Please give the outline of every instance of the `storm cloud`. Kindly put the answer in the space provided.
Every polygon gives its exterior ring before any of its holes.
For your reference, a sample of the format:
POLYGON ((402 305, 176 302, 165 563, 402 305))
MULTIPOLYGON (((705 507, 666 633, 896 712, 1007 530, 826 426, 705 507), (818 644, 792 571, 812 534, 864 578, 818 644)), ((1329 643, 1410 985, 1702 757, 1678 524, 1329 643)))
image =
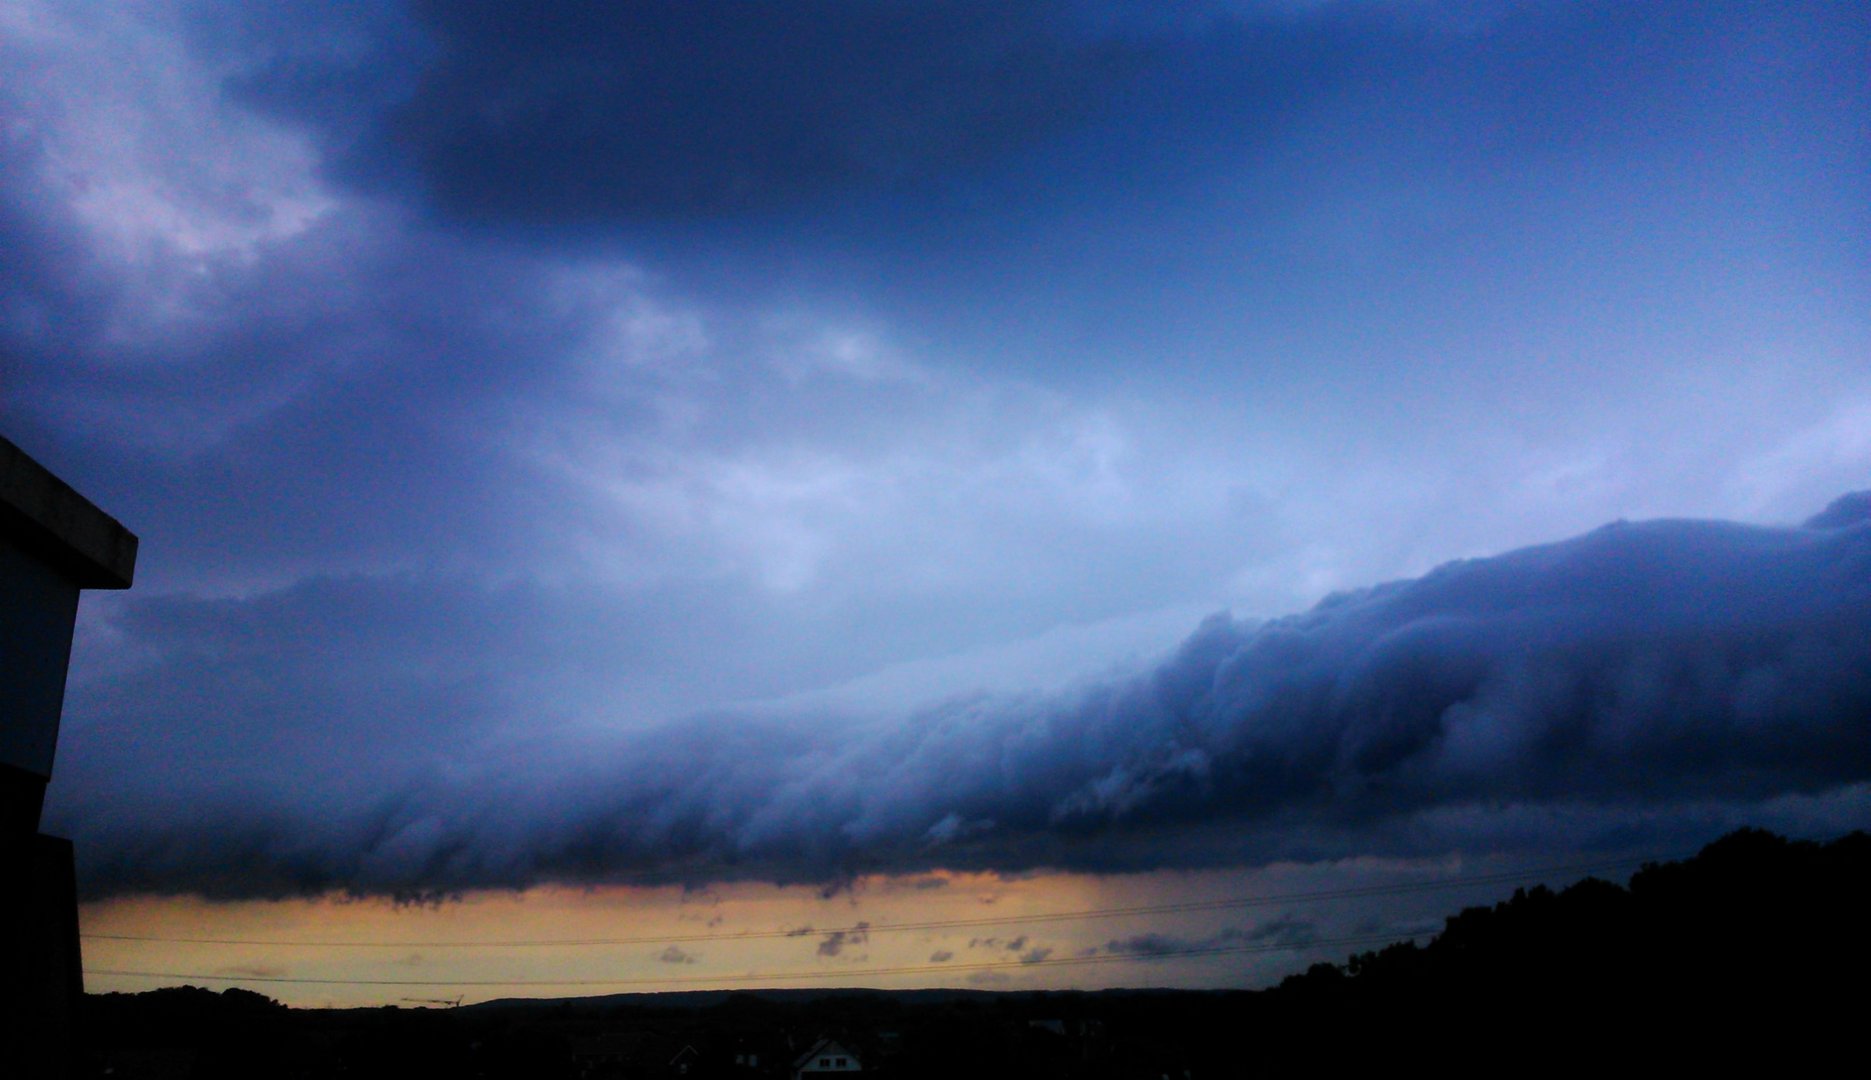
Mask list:
MULTIPOLYGON (((100 791, 117 774, 126 811, 71 818, 87 894, 194 890, 225 897, 330 890, 391 894, 613 880, 828 880, 858 872, 939 868, 1127 870, 1382 851, 1448 852, 1490 845, 1662 841, 1790 797, 1846 813, 1863 803, 1871 762, 1871 516, 1857 494, 1797 528, 1680 520, 1614 524, 1566 541, 1445 565, 1422 577, 1332 596, 1305 613, 1258 624, 1216 615, 1151 669, 1055 695, 969 695, 902 716, 802 715, 781 709, 698 716, 619 739, 494 735, 476 719, 476 654, 434 669, 399 727, 354 733, 322 730, 318 717, 356 711, 324 700, 277 700, 267 715, 222 716, 194 701, 187 709, 218 726, 206 745, 264 748, 277 761, 331 762, 284 794, 229 780, 238 765, 158 774, 130 765, 141 750, 90 732, 71 766, 100 791), (460 707, 436 709, 448 686, 463 688, 460 707)), ((372 693, 370 672, 303 673, 297 689, 339 695, 372 693)), ((206 618, 195 635, 240 634, 206 618)), ((303 632, 354 633, 335 619, 303 632)), ((186 658, 163 676, 187 687, 186 658)), ((172 612, 165 632, 186 637, 172 612)))
POLYGON ((834 890, 873 870, 1230 866, 1341 855, 1674 846, 1746 822, 1805 832, 1871 820, 1864 737, 1863 498, 1786 529, 1871 469, 1866 5, 1137 3, 1120 0, 499 5, 10 1, 0 17, 0 427, 142 538, 136 589, 83 601, 46 828, 76 837, 86 894, 416 894, 553 881, 809 881, 834 890))
POLYGON ((425 3, 345 11, 325 5, 272 5, 189 28, 201 48, 224 55, 259 55, 236 67, 228 85, 244 103, 316 132, 337 177, 359 187, 405 189, 450 221, 588 224, 764 211, 919 182, 930 173, 998 159, 1098 108, 1141 51, 1113 37, 1098 38, 1069 3, 874 4, 841 0, 752 5, 705 0, 682 5, 561 4, 546 17, 493 3, 425 3))

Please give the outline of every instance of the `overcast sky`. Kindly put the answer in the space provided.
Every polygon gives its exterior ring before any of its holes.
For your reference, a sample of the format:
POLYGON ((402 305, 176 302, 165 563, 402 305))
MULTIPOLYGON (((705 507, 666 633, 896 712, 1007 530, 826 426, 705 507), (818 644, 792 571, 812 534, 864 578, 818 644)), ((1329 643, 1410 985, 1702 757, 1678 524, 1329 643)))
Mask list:
POLYGON ((228 898, 620 881, 828 883, 863 873, 1251 867, 1277 860, 1674 842, 1747 821, 1818 830, 1864 824, 1871 801, 1871 533, 1865 500, 1832 500, 1871 484, 1871 13, 1861 4, 1426 2, 878 2, 85 4, 4 0, 0 24, 0 425, 17 442, 142 537, 135 590, 84 600, 47 827, 76 838, 85 894, 196 893, 228 898))

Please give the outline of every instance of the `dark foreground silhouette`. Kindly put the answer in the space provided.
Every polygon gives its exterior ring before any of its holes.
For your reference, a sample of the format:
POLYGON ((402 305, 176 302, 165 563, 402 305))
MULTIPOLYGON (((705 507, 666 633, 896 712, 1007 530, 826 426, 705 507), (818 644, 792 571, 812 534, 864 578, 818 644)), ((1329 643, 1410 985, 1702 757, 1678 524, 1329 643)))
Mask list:
POLYGON ((1126 991, 999 994, 974 991, 812 991, 639 995, 559 1001, 503 1001, 457 1009, 293 1010, 249 991, 184 988, 89 997, 84 1021, 94 1075, 118 1077, 790 1077, 795 1059, 827 1037, 872 1075, 903 1077, 1237 1077, 1254 1073, 1408 1067, 1462 1075, 1574 1068, 1654 1073, 1710 1065, 1804 1071, 1863 1068, 1871 952, 1871 837, 1858 832, 1823 845, 1743 829, 1682 862, 1645 866, 1624 886, 1591 878, 1557 892, 1541 887, 1454 916, 1428 945, 1400 944, 1309 969, 1263 991, 1126 991))

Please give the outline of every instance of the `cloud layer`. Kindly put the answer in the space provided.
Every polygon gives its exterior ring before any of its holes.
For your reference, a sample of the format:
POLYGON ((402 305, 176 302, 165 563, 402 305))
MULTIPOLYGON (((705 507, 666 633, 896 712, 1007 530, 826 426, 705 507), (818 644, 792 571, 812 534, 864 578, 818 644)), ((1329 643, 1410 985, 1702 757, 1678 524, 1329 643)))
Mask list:
POLYGON ((1844 816, 1865 797, 1849 728, 1858 627, 1813 552, 1848 550, 1853 505, 1805 531, 1652 524, 1455 568, 1269 623, 1214 619, 1164 659, 1202 611, 1287 613, 1351 584, 1413 577, 1450 556, 1503 551, 1621 517, 1791 522, 1871 469, 1866 5, 1314 4, 1279 0, 879 3, 496 4, 8 0, 0 26, 0 427, 143 537, 137 589, 85 599, 49 814, 82 841, 87 890, 392 891, 603 878, 832 880, 870 868, 1192 865, 1364 851, 1635 842, 1764 815, 1844 816))
MULTIPOLYGON (((401 894, 567 881, 764 879, 830 881, 859 872, 951 868, 1116 870, 1384 851, 1435 852, 1490 846, 1659 842, 1776 800, 1816 799, 1814 814, 1861 812, 1871 765, 1871 517, 1858 494, 1795 529, 1685 520, 1614 524, 1568 541, 1445 565, 1422 577, 1331 597, 1306 613, 1255 625, 1214 616, 1151 670, 1052 696, 967 696, 903 716, 823 716, 770 711, 695 717, 620 739, 516 734, 484 721, 472 691, 487 643, 456 642, 465 652, 430 672, 394 727, 355 732, 322 727, 321 718, 357 714, 342 698, 374 691, 371 670, 303 671, 260 714, 218 717, 209 701, 176 702, 175 723, 214 724, 213 732, 146 729, 188 744, 225 748, 227 759, 152 773, 149 750, 92 730, 67 766, 98 792, 116 775, 115 810, 71 819, 90 896, 151 889, 243 897, 329 889, 401 894), (265 786, 284 761, 305 762, 289 786, 265 786), (469 688, 453 711, 448 686, 469 688)), ((125 703, 166 684, 212 695, 214 669, 191 681, 181 670, 243 632, 216 617, 171 611, 165 634, 193 641, 200 654, 159 665, 161 678, 129 686, 125 703)), ((374 622, 353 609, 301 629, 310 638, 374 622)), ((502 597, 457 622, 495 627, 502 597)))

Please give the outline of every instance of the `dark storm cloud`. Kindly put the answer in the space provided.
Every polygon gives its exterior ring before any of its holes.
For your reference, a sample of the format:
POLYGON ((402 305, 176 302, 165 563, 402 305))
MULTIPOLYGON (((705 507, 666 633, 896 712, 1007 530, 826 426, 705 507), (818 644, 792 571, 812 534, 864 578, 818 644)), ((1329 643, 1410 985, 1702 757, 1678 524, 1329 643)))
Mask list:
MULTIPOLYGON (((86 82, 47 77, 36 87, 23 66, 17 84, 0 89, 0 104, 28 117, 0 140, 0 366, 7 428, 65 472, 95 476, 90 496, 115 507, 166 551, 155 568, 159 587, 211 577, 279 580, 281 567, 380 564, 383 557, 459 565, 459 536, 489 537, 507 516, 453 482, 464 464, 503 471, 512 491, 539 482, 499 463, 487 402, 518 404, 565 369, 550 360, 589 318, 553 300, 554 277, 535 263, 409 231, 395 212, 333 204, 306 183, 272 132, 246 133, 255 145, 217 145, 236 124, 212 112, 212 99, 179 90, 148 105, 158 120, 119 110, 106 122, 73 124, 82 132, 101 132, 94 145, 36 114, 86 82), (126 203, 119 214, 103 215, 86 201, 99 198, 126 203), (164 111, 197 119, 199 131, 164 111)), ((200 90, 187 77, 164 72, 188 91, 200 90)), ((104 70, 96 80, 142 75, 104 70)))
POLYGON ((1316 924, 1309 920, 1286 916, 1265 923, 1250 930, 1238 927, 1229 927, 1205 937, 1195 938, 1158 933, 1149 933, 1108 940, 1103 949, 1110 954, 1161 957, 1234 946, 1265 944, 1297 948, 1311 944, 1318 936, 1316 924))
MULTIPOLYGON (((753 713, 709 715, 620 738, 581 737, 547 724, 487 723, 486 716, 524 707, 524 696, 490 660, 515 641, 492 629, 436 642, 382 641, 403 631, 338 611, 316 623, 245 627, 231 611, 147 613, 183 651, 150 659, 144 674, 77 689, 86 713, 110 717, 162 700, 166 724, 135 726, 150 743, 115 745, 104 727, 74 734, 72 765, 60 777, 89 791, 87 812, 55 823, 76 834, 88 894, 146 890, 252 895, 330 888, 385 892, 591 880, 834 879, 854 872, 938 867, 1124 869, 1387 851, 1656 842, 1787 799, 1862 801, 1871 755, 1871 521, 1854 495, 1798 529, 1690 521, 1622 522, 1564 542, 1446 565, 1423 577, 1332 597, 1306 613, 1258 625, 1212 618, 1154 670, 1059 698, 965 698, 897 720, 753 713), (237 659, 250 635, 288 633, 350 657, 380 651, 380 665, 278 666, 258 697, 228 687, 259 676, 237 659), (216 762, 189 762, 190 745, 218 746, 216 762)), ((499 627, 502 597, 440 624, 499 627)))
MULTIPOLYGON (((1041 0, 1037 3, 693 0, 679 4, 561 3, 542 10, 494 2, 416 2, 405 5, 269 5, 259 11, 201 6, 189 31, 198 51, 217 58, 237 99, 317 133, 333 175, 365 188, 417 199, 452 221, 569 227, 740 216, 906 198, 923 212, 957 220, 986 195, 994 218, 1028 205, 1021 190, 1055 199, 1086 184, 1172 188, 1194 167, 1241 168, 1287 120, 1347 89, 1379 89, 1398 110, 1383 123, 1410 131, 1452 116, 1463 132, 1441 150, 1495 169, 1503 153, 1566 153, 1631 138, 1634 115, 1681 121, 1678 90, 1708 91, 1707 41, 1746 37, 1753 13, 1744 5, 1584 5, 1559 12, 1513 3, 1469 5, 1456 11, 1237 3, 1194 4, 1166 14, 1159 5, 1041 0)), ((1344 129, 1326 152, 1350 166, 1376 131, 1344 129)))
POLYGON ((423 45, 403 47, 427 60, 412 87, 379 86, 374 93, 304 90, 377 78, 344 53, 313 55, 281 72, 257 71, 246 84, 254 100, 308 113, 337 135, 374 107, 374 144, 355 148, 353 169, 377 170, 385 160, 412 170, 435 203, 458 218, 560 222, 760 210, 798 201, 909 183, 1009 153, 1096 110, 1137 63, 1131 47, 1090 37, 1068 4, 896 3, 832 0, 756 4, 705 0, 680 4, 573 3, 535 10, 496 3, 420 3, 412 6, 423 45))
MULTIPOLYGON (((1511 6, 1483 28, 1428 26, 1418 6, 1214 4, 1195 16, 1139 5, 715 3, 569 6, 333 4, 21 5, 0 53, 0 420, 145 538, 136 593, 87 599, 50 819, 79 838, 86 891, 421 893, 552 880, 765 878, 846 885, 867 868, 1146 868, 1340 853, 1603 842, 1725 827, 1738 813, 1866 791, 1863 499, 1792 531, 1675 523, 1629 526, 1348 596, 1265 626, 1214 619, 1155 671, 1058 697, 967 696, 905 716, 735 708, 645 730, 646 720, 830 687, 869 671, 1201 595, 1240 566, 1297 579, 1366 580, 1355 567, 1426 564, 1375 552, 1409 532, 1416 551, 1507 547, 1398 477, 1466 491, 1467 462, 1541 437, 1520 420, 1568 417, 1593 437, 1552 442, 1550 459, 1504 451, 1496 517, 1593 522, 1628 506, 1732 505, 1757 518, 1786 503, 1705 497, 1711 485, 1830 484, 1863 457, 1859 387, 1821 361, 1775 374, 1844 412, 1755 477, 1734 432, 1772 441, 1815 431, 1760 402, 1695 436, 1720 475, 1686 489, 1678 465, 1620 462, 1594 440, 1649 446, 1579 364, 1551 367, 1586 396, 1556 407, 1515 355, 1662 356, 1631 367, 1638 386, 1682 359, 1668 338, 1744 292, 1776 321, 1696 342, 1696 355, 1827 346, 1858 370, 1850 303, 1814 303, 1815 281, 1856 302, 1862 198, 1862 14, 1766 20, 1750 6, 1511 6), (1167 412, 1187 474, 1152 457, 1125 404, 1179 355, 1202 358, 1190 401, 1263 395, 1218 376, 1288 363, 1332 383, 1316 414, 1167 412), (1671 228, 1734 245, 1731 259, 1667 244, 1641 282, 1679 298, 1622 320, 1579 300, 1624 291, 1566 266, 1655 245, 1640 204, 1568 205, 1568 182, 1701 210, 1671 228), (767 304, 851 239, 854 281, 790 337, 767 304), (1105 368, 1128 376, 1106 402, 1012 392, 997 376, 1029 363, 1036 378, 1105 368), (1543 325, 1511 285, 1522 267, 1550 277, 1558 309, 1594 330, 1518 341, 1487 327, 1543 325), (1503 381, 1426 412, 1435 385, 1401 378, 1466 350, 1503 381), (1393 354, 1372 302, 1479 330, 1393 354), (849 309, 927 350, 814 351, 817 328, 842 341, 849 309), (1315 355, 1236 335, 1311 311, 1269 341, 1356 341, 1315 355), (696 221, 765 215, 805 226, 768 238, 696 221), (702 294, 664 304, 652 283, 704 264, 702 294), (613 224, 666 219, 625 261, 613 224), (1374 490, 1427 507, 1407 520, 1359 505, 1374 490), (1478 438, 1414 460, 1426 434, 1474 429, 1478 438), (1472 235, 1497 242, 1509 274, 1467 260, 1472 235), (1746 276, 1782 262, 1795 304, 1746 276), (1596 495, 1552 498, 1551 463, 1596 495), (1315 104, 1330 114, 1273 139, 1268 129, 1315 104), (1185 333, 1219 318, 1228 335, 1217 352, 1185 333), (1178 187, 1203 170, 1226 188, 1194 200, 1178 187), (1428 162, 1439 216, 1410 203, 1428 162), (1790 253, 1842 244, 1844 271, 1790 253), (1524 218, 1489 216, 1504 177, 1524 218), (978 351, 981 385, 940 376, 978 351), (1734 182, 1705 192, 1669 160, 1734 182), (1257 233, 1311 220, 1276 252, 1257 233), (1367 387, 1382 406, 1347 408, 1340 387, 1367 387), (526 235, 459 224, 566 225, 526 235), (1672 275, 1699 265, 1726 293, 1672 275)), ((1659 426, 1703 406, 1659 401, 1659 426)))
POLYGON ((413 3, 404 12, 306 6, 203 20, 193 33, 205 52, 243 56, 227 84, 245 102, 315 131, 332 162, 331 174, 367 190, 399 191, 457 222, 580 227, 825 210, 857 200, 877 211, 901 198, 921 208, 964 213, 985 196, 1004 210, 1024 191, 1052 196, 1087 181, 1102 186, 1115 175, 1169 169, 1259 144, 1267 126, 1350 79, 1373 76, 1416 47, 1423 27, 1382 12, 1371 18, 1318 17, 1274 4, 1194 4, 1172 14, 1138 3, 812 0, 776 4, 699 0, 681 4, 570 3, 534 10, 495 3, 413 3))
POLYGON ((464 467, 511 493, 540 492, 547 480, 505 452, 502 429, 485 414, 491 400, 516 406, 557 379, 554 365, 528 362, 557 345, 571 324, 552 318, 539 277, 523 269, 497 267, 460 248, 382 243, 381 222, 351 221, 274 247, 237 269, 214 268, 210 296, 192 298, 184 325, 124 329, 125 314, 148 302, 126 284, 96 281, 83 266, 59 265, 20 281, 4 280, 5 300, 42 316, 0 327, 0 350, 23 359, 11 425, 69 469, 98 476, 91 497, 129 511, 137 530, 162 542, 170 583, 277 579, 281 567, 473 563, 502 549, 517 517, 458 482, 464 467), (529 311, 524 331, 510 317, 517 307, 529 311))

